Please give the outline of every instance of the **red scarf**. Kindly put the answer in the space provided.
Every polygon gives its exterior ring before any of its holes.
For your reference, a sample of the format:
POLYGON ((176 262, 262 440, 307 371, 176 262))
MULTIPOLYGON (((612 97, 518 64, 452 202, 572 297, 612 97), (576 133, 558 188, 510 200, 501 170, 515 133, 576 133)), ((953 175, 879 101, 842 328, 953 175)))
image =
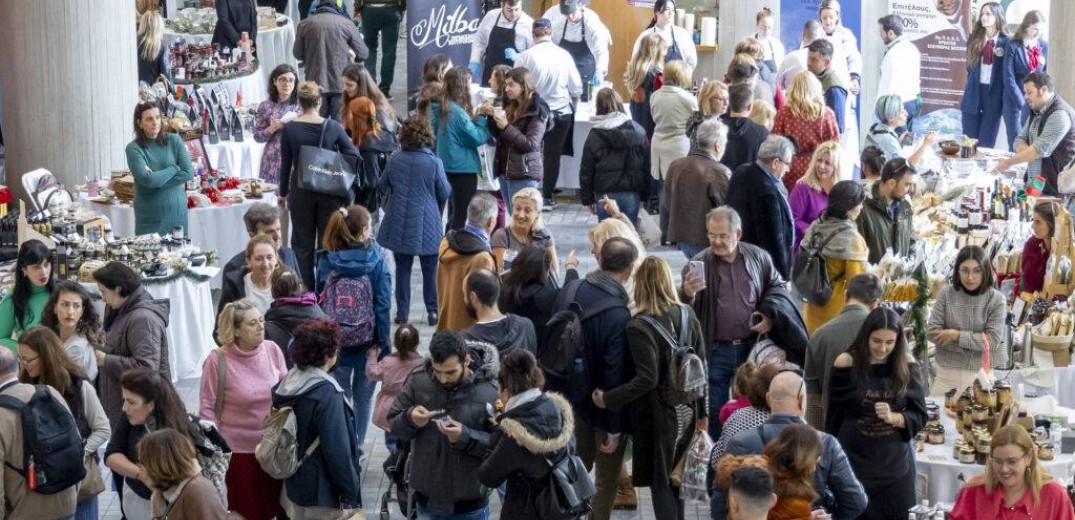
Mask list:
POLYGON ((982 49, 981 58, 982 63, 986 65, 993 65, 995 58, 994 48, 995 50, 995 41, 992 39, 988 39, 985 43, 982 49))
POLYGON ((1026 50, 1029 69, 1032 72, 1038 70, 1041 65, 1041 57, 1042 53, 1040 47, 1034 46, 1036 47, 1027 47, 1026 50))

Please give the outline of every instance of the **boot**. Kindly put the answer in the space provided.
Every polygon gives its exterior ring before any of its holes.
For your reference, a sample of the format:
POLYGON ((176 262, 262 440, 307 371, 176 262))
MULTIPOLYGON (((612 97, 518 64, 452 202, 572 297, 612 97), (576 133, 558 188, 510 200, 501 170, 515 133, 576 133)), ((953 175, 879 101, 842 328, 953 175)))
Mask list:
POLYGON ((622 463, 620 475, 617 481, 617 485, 616 494, 613 506, 613 510, 636 510, 638 506, 638 498, 626 467, 626 463, 622 463))

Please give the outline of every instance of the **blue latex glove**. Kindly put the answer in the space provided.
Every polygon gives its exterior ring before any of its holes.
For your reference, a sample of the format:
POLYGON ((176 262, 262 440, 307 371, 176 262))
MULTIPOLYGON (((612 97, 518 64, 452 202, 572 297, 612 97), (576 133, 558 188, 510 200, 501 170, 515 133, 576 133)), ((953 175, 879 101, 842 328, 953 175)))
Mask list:
POLYGON ((480 78, 482 70, 482 65, 478 62, 469 62, 468 67, 472 73, 472 76, 476 78, 480 78))
POLYGON ((518 55, 518 52, 513 48, 507 48, 504 52, 504 56, 508 61, 513 63, 518 55))
POLYGON ((603 82, 603 77, 600 72, 595 72, 594 76, 592 79, 592 84, 595 88, 599 88, 603 82))

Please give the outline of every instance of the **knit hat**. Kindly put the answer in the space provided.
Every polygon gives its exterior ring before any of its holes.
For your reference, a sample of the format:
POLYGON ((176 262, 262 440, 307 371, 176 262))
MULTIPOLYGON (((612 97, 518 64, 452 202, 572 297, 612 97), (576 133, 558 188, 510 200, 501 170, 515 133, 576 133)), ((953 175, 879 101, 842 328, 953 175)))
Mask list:
POLYGON ((899 95, 886 95, 881 97, 877 101, 875 111, 876 116, 883 122, 899 117, 903 105, 899 95))

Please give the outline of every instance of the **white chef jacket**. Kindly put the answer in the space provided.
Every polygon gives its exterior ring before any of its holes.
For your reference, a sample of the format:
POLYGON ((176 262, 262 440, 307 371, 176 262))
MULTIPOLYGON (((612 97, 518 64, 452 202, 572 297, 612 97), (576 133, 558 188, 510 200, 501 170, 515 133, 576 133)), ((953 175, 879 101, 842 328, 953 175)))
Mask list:
POLYGON ((549 39, 538 43, 518 56, 515 63, 515 67, 525 67, 530 71, 536 90, 554 113, 561 114, 570 112, 572 97, 580 97, 583 90, 581 78, 570 54, 549 39))
POLYGON ((483 61, 490 34, 494 26, 511 29, 514 25, 516 34, 515 39, 515 47, 519 53, 523 52, 533 46, 532 32, 533 20, 526 12, 520 12, 516 25, 514 21, 510 21, 505 17, 501 15, 502 10, 498 8, 489 11, 482 19, 476 32, 471 47, 470 63, 484 63, 483 61))
POLYGON ((906 103, 917 99, 920 92, 920 79, 921 57, 920 52, 914 44, 903 37, 900 37, 889 45, 881 62, 880 78, 877 93, 878 97, 891 94, 899 96, 902 102, 906 103))
POLYGON ((570 22, 567 16, 561 16, 560 20, 553 23, 553 42, 559 45, 562 39, 566 38, 570 42, 579 42, 582 37, 582 26, 584 21, 586 28, 586 43, 595 59, 597 72, 603 77, 607 75, 609 62, 609 52, 610 42, 608 30, 592 10, 581 7, 583 18, 577 23, 570 22))

